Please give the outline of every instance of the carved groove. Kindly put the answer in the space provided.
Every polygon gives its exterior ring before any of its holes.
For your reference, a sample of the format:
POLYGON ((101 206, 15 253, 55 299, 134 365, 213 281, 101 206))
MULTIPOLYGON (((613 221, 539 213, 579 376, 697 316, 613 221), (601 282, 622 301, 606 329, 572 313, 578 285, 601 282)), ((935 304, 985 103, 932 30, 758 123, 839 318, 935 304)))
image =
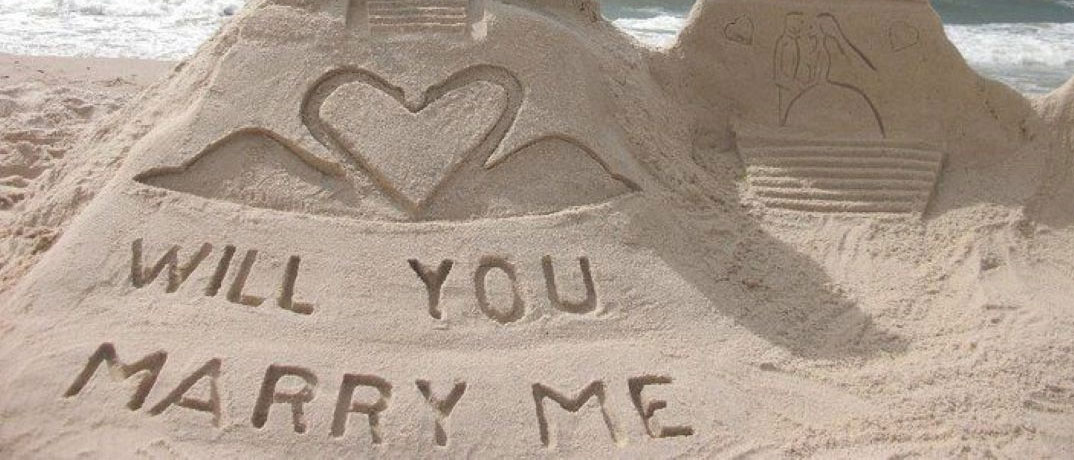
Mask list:
POLYGON ((468 12, 469 0, 369 0, 366 4, 366 11, 369 24, 374 33, 390 34, 395 33, 467 33, 470 22, 468 12))
POLYGON ((841 56, 866 69, 877 72, 877 68, 870 59, 846 34, 838 18, 828 12, 812 16, 799 12, 790 12, 785 17, 783 34, 778 38, 773 55, 775 84, 777 91, 779 114, 779 126, 784 127, 791 125, 790 121, 797 107, 808 95, 828 92, 833 89, 852 94, 860 104, 854 107, 813 106, 799 110, 808 113, 810 109, 835 111, 852 110, 860 117, 871 117, 875 123, 869 129, 875 129, 881 138, 888 136, 884 121, 874 100, 855 82, 840 81, 833 71, 833 56, 841 56), (807 53, 811 46, 815 46, 818 53, 807 53))
POLYGON ((552 257, 546 255, 542 260, 542 266, 545 278, 548 297, 554 308, 565 312, 577 314, 585 314, 597 310, 597 294, 590 268, 590 263, 588 257, 582 257, 578 259, 581 274, 585 291, 585 298, 581 301, 572 301, 564 299, 559 292, 552 257))
POLYGON ((126 406, 132 411, 141 408, 158 378, 167 358, 167 353, 159 351, 146 356, 134 363, 130 364, 123 363, 119 358, 114 345, 110 343, 103 343, 88 360, 83 370, 64 394, 64 397, 69 398, 77 395, 82 391, 96 372, 102 363, 107 364, 108 368, 113 374, 117 374, 125 380, 141 372, 147 372, 146 376, 142 377, 133 396, 126 406))
POLYGON ((913 170, 852 167, 785 167, 752 166, 747 168, 751 175, 766 177, 795 177, 807 179, 811 178, 832 179, 885 179, 931 181, 937 177, 935 173, 924 172, 913 170))
POLYGON ((740 149, 747 170, 747 180, 751 193, 768 208, 815 213, 867 213, 922 214, 926 209, 940 178, 944 154, 908 144, 854 141, 834 142, 828 146, 805 142, 797 147, 787 140, 739 139, 747 145, 740 149))
POLYGON ((416 259, 410 259, 408 262, 411 267, 417 274, 427 289, 428 303, 428 310, 430 315, 435 319, 442 319, 442 312, 440 309, 440 304, 443 286, 444 283, 454 265, 454 261, 450 260, 443 260, 438 268, 435 272, 427 268, 416 259))
POLYGON ((1039 412, 1060 414, 1074 412, 1074 388, 1055 385, 1046 385, 1044 389, 1032 392, 1023 402, 1023 406, 1031 410, 1039 412))
POLYGON ((317 377, 309 370, 301 367, 272 365, 266 371, 252 417, 252 423, 255 428, 263 428, 269 417, 271 406, 278 403, 291 405, 293 429, 298 433, 305 433, 309 427, 305 417, 304 405, 314 399, 314 391, 318 382, 317 377), (303 387, 297 391, 284 393, 277 391, 277 385, 283 377, 295 377, 303 381, 303 387))
POLYGON ((337 439, 345 434, 349 413, 359 413, 367 416, 369 424, 371 439, 374 444, 379 444, 383 442, 383 438, 380 426, 380 418, 379 414, 387 408, 391 397, 392 385, 380 377, 367 375, 346 374, 340 389, 330 434, 337 439), (353 402, 354 391, 360 386, 376 389, 380 396, 374 403, 353 402))
MULTIPOLYGON (((808 179, 808 185, 815 188, 836 191, 844 190, 851 191, 870 190, 915 191, 925 188, 931 188, 931 182, 926 180, 880 179, 808 179)), ((796 189, 803 186, 803 179, 784 177, 755 177, 750 179, 750 184, 755 187, 796 189)))
POLYGON ((838 201, 811 200, 766 199, 761 201, 769 208, 818 213, 889 213, 898 214, 914 212, 917 207, 912 204, 844 202, 838 201))
POLYGON ((652 438, 684 437, 694 435, 694 429, 689 426, 662 426, 658 430, 653 427, 652 420, 656 412, 667 408, 667 402, 662 400, 646 401, 642 394, 646 386, 659 385, 667 385, 673 383, 673 378, 666 376, 652 375, 628 379, 628 386, 632 401, 645 427, 647 434, 652 438))
POLYGON ((180 265, 178 254, 181 248, 177 245, 172 246, 158 261, 151 269, 144 269, 143 239, 133 240, 132 249, 131 280, 134 287, 141 288, 154 282, 162 272, 166 272, 167 282, 166 293, 175 293, 180 287, 198 267, 202 261, 208 257, 212 251, 212 245, 208 243, 203 244, 199 250, 187 263, 180 265))
POLYGON ((285 270, 281 293, 277 303, 280 308, 304 315, 309 315, 313 313, 313 304, 294 301, 295 290, 295 286, 301 261, 300 256, 291 256, 288 261, 285 270))
POLYGON ((149 410, 149 415, 159 415, 173 405, 211 414, 213 425, 219 427, 221 415, 221 402, 217 382, 219 378, 222 364, 220 359, 212 359, 186 378, 182 380, 180 384, 159 403, 149 410), (209 400, 200 400, 187 397, 186 393, 203 378, 209 378, 209 400))
POLYGON ((848 191, 844 190, 834 191, 818 189, 803 191, 804 190, 756 187, 753 192, 762 198, 781 199, 814 199, 838 201, 884 201, 900 203, 905 202, 914 203, 927 196, 928 191, 898 191, 876 190, 848 191))
POLYGON ((475 292, 480 310, 490 318, 502 324, 508 324, 519 320, 525 315, 525 303, 522 298, 518 286, 517 271, 514 265, 505 259, 494 257, 484 257, 474 275, 475 292), (487 276, 492 269, 500 270, 507 278, 511 286, 512 302, 508 311, 502 311, 492 306, 489 300, 487 290, 487 276))
MULTIPOLYGON (((520 80, 505 68, 488 65, 477 65, 463 69, 419 94, 406 94, 403 88, 366 69, 347 67, 331 70, 309 86, 299 113, 311 137, 341 158, 342 164, 320 159, 279 135, 260 128, 245 128, 222 138, 180 166, 156 168, 134 177, 144 184, 205 198, 282 211, 335 216, 360 214, 367 190, 357 188, 348 178, 356 172, 372 181, 380 195, 388 200, 411 221, 450 220, 548 214, 579 206, 601 203, 640 190, 638 184, 612 170, 607 162, 588 146, 567 136, 548 133, 507 152, 498 150, 515 123, 526 93, 520 80), (569 162, 576 173, 550 178, 527 172, 547 161, 569 162), (550 198, 547 189, 561 183, 575 192, 560 198, 550 198), (377 148, 378 136, 400 136, 391 149, 377 148), (488 205, 496 202, 510 203, 504 212, 488 205)), ((471 15, 480 7, 470 6, 471 15)))
POLYGON ((936 161, 919 160, 908 158, 894 158, 881 156, 869 157, 860 154, 856 156, 811 156, 791 155, 780 157, 764 157, 754 158, 751 162, 753 166, 761 167, 765 166, 783 168, 837 168, 886 169, 902 169, 935 173, 936 161))
POLYGON ((800 145, 783 145, 778 141, 740 139, 740 143, 747 145, 760 144, 766 145, 764 149, 751 149, 751 161, 762 162, 766 158, 790 159, 802 157, 825 158, 839 158, 848 157, 862 160, 876 158, 899 160, 899 164, 914 161, 930 164, 934 164, 942 159, 942 153, 908 145, 902 145, 887 141, 881 144, 871 142, 849 143, 831 142, 830 144, 822 142, 811 143, 803 140, 800 145))
POLYGON ((219 261, 209 284, 206 289, 206 296, 215 297, 219 292, 237 249, 234 245, 227 245, 224 250, 224 253, 219 261))
POLYGON ((351 152, 321 117, 321 111, 330 96, 346 85, 353 83, 361 83, 377 89, 393 98, 412 113, 418 113, 434 102, 454 91, 462 89, 474 83, 487 82, 501 87, 506 93, 507 101, 506 108, 494 125, 477 147, 471 151, 462 153, 463 159, 453 170, 445 171, 445 176, 449 176, 474 155, 478 156, 475 161, 485 162, 490 157, 514 124, 522 104, 524 91, 521 82, 510 72, 503 68, 491 66, 476 66, 465 69, 450 77, 442 83, 428 89, 418 101, 408 101, 402 88, 393 85, 377 75, 361 69, 344 68, 329 73, 320 80, 307 95, 302 112, 303 120, 313 136, 320 142, 336 151, 349 153, 359 164, 398 205, 412 214, 417 214, 428 200, 437 193, 443 184, 443 179, 423 199, 415 200, 407 197, 385 171, 381 170, 360 152, 351 152))
POLYGON ((235 279, 230 288, 227 297, 230 302, 254 307, 258 307, 266 300, 262 297, 248 295, 244 294, 244 289, 257 258, 258 250, 248 250, 241 264, 235 279))
POLYGON ((576 413, 591 399, 595 397, 598 402, 602 416, 613 442, 618 442, 618 435, 614 424, 606 408, 606 393, 604 381, 595 381, 588 385, 575 397, 570 397, 542 384, 533 384, 532 393, 536 408, 541 442, 546 447, 552 447, 549 423, 545 412, 544 399, 552 399, 562 408, 571 413, 576 413))
POLYGON ((457 404, 464 394, 468 385, 464 382, 459 382, 455 384, 452 390, 445 399, 441 399, 433 394, 430 381, 424 380, 417 380, 416 384, 419 390, 426 400, 429 405, 436 411, 435 432, 435 441, 438 446, 446 447, 448 443, 448 438, 445 426, 447 420, 457 404))

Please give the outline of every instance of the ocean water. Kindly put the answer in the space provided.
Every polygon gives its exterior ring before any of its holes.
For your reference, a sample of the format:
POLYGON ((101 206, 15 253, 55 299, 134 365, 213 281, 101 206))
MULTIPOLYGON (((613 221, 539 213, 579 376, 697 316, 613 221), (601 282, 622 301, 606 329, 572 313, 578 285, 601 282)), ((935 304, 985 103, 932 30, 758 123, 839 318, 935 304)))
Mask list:
MULTIPOLYGON (((1033 95, 1046 93, 1060 86, 1074 75, 1074 0, 931 0, 944 21, 947 34, 970 64, 980 73, 1003 82, 1024 93, 1033 95)), ((693 0, 614 0, 603 2, 605 15, 621 28, 649 44, 661 47, 671 45, 682 28, 693 0)))
POLYGON ((218 29, 220 25, 242 7, 244 0, 0 0, 0 52, 15 54, 71 56, 128 57, 151 59, 177 60, 189 55, 218 29))
MULTIPOLYGON (((0 0, 0 52, 17 54, 124 57, 177 60, 187 56, 242 6, 245 0, 0 0)), ((1027 94, 1045 93, 1061 85, 1074 74, 1074 0, 932 0, 945 21, 948 35, 974 68, 1027 94)), ((643 42, 658 46, 670 46, 682 27, 694 0, 604 0, 603 5, 605 16, 643 42)))

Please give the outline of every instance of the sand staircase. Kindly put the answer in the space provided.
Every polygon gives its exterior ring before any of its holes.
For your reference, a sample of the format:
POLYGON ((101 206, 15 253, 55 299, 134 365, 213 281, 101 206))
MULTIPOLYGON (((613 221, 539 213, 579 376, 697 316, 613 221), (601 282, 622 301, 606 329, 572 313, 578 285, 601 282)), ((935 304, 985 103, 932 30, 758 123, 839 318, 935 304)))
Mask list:
POLYGON ((806 140, 740 139, 740 151, 746 166, 747 180, 751 195, 767 208, 812 213, 921 214, 926 211, 940 176, 944 155, 936 149, 925 145, 887 141, 861 141, 853 140, 826 142, 806 140))
POLYGON ((409 34, 413 33, 426 34, 465 34, 469 27, 469 0, 367 0, 366 7, 368 22, 372 31, 379 34, 409 34))

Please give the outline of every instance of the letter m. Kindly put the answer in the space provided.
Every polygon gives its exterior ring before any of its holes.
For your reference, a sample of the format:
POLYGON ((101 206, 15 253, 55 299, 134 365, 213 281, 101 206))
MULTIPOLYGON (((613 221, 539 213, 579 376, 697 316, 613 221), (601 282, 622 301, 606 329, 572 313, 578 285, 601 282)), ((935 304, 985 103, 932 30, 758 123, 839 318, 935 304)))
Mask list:
POLYGON ((604 383, 596 380, 586 387, 573 398, 558 392, 551 388, 541 384, 533 384, 532 392, 536 407, 541 442, 546 447, 552 447, 549 423, 543 402, 546 398, 554 401, 562 408, 572 413, 577 413, 591 398, 596 398, 600 406, 600 411, 613 442, 618 443, 618 437, 616 428, 606 408, 606 395, 604 383))
POLYGON ((165 363, 167 356, 166 352, 160 351, 150 354, 131 364, 122 363, 119 359, 115 347, 110 343, 103 343, 89 359, 84 369, 64 394, 65 399, 78 395, 96 373, 102 363, 107 363, 109 372, 114 378, 119 377, 125 380, 139 373, 145 372, 148 374, 142 377, 135 392, 127 406, 130 410, 137 410, 141 408, 153 387, 165 363))
POLYGON ((186 264, 180 265, 178 255, 180 247, 176 245, 171 247, 157 262, 152 268, 144 269, 145 262, 143 255, 143 239, 137 239, 132 244, 131 280, 134 288, 141 288, 154 282, 162 272, 166 272, 167 278, 166 293, 175 293, 179 288, 200 264, 205 259, 209 256, 212 250, 212 245, 208 243, 203 244, 199 251, 186 264))

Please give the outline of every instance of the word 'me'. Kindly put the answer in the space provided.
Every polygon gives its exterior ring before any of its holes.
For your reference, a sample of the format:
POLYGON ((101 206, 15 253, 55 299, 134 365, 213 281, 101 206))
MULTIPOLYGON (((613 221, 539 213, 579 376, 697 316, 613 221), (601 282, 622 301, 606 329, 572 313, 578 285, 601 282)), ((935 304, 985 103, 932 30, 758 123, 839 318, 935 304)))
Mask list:
MULTIPOLYGON (((314 400, 320 380, 314 372, 304 367, 274 364, 268 367, 263 376, 250 420, 252 427, 260 429, 269 424, 273 408, 284 413, 292 430, 299 435, 310 431, 310 423, 305 406, 314 400), (280 388, 280 381, 286 381, 285 389, 280 388)), ((334 438, 345 437, 351 417, 355 415, 364 417, 372 444, 385 443, 382 414, 389 409, 395 385, 383 378, 372 374, 343 374, 327 433, 334 438)), ((132 411, 138 411, 145 405, 165 365, 168 355, 165 351, 154 352, 132 363, 122 362, 113 343, 103 343, 91 356, 83 369, 64 393, 66 399, 80 394, 103 365, 114 379, 139 378, 138 384, 126 406, 132 411)), ((224 405, 219 387, 223 359, 213 358, 182 379, 178 385, 146 411, 151 416, 157 416, 167 411, 181 408, 210 415, 212 426, 219 427, 224 405), (207 393, 199 396, 189 394, 202 380, 206 380, 207 393)), ((531 384, 533 406, 537 427, 537 437, 544 447, 554 447, 547 410, 553 403, 569 413, 577 413, 592 400, 596 399, 611 440, 618 445, 623 436, 609 414, 606 384, 599 379, 587 385, 575 394, 566 393, 543 383, 531 384)), ((692 436, 695 432, 691 426, 661 426, 653 421, 656 412, 667 408, 667 401, 644 398, 645 387, 672 384, 671 377, 647 375, 628 379, 629 396, 648 437, 655 439, 692 436)), ((420 378, 414 382, 415 389, 425 401, 434 420, 433 442, 442 447, 449 445, 448 421, 467 393, 468 386, 465 381, 455 381, 448 391, 436 391, 432 382, 420 378)))

